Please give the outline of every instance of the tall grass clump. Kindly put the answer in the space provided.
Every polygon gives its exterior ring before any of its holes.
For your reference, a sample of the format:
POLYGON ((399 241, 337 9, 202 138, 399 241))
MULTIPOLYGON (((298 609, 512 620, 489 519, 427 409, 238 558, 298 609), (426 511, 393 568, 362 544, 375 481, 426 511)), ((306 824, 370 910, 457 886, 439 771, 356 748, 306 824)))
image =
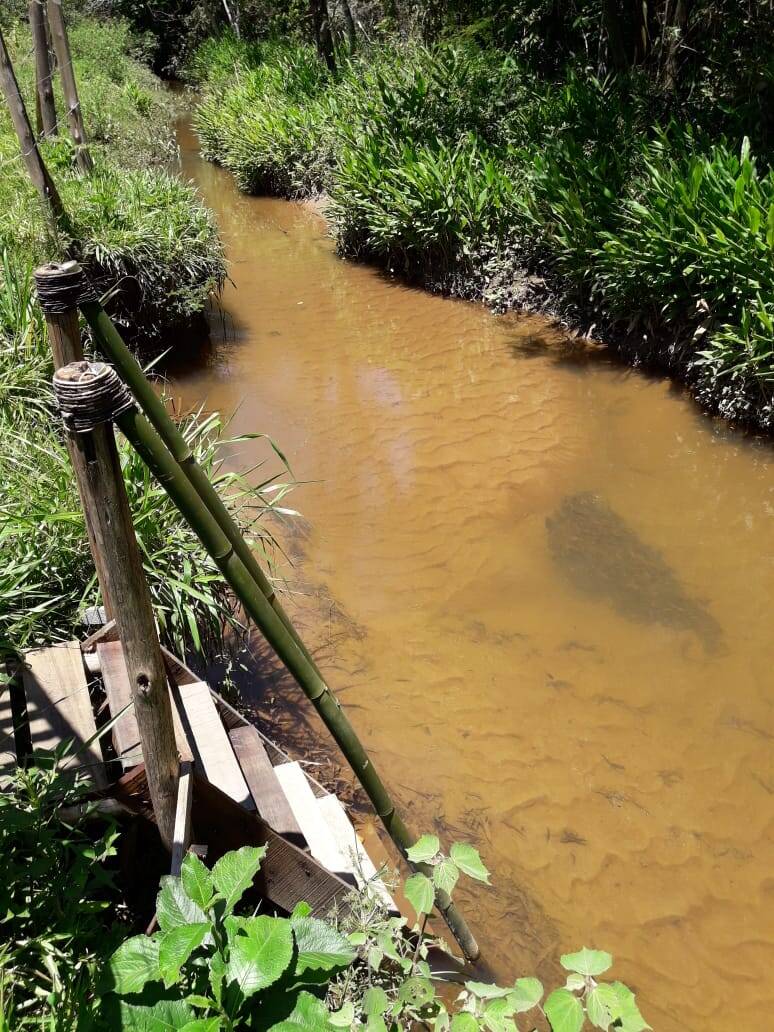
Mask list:
POLYGON ((429 46, 410 41, 373 45, 346 59, 332 75, 307 47, 265 43, 250 52, 224 37, 209 43, 194 59, 195 79, 203 91, 195 122, 206 154, 232 171, 243 190, 299 197, 322 191, 328 197, 328 214, 341 253, 375 262, 434 289, 485 299, 502 308, 521 299, 576 320, 587 315, 625 355, 666 367, 697 386, 703 401, 720 411, 768 425, 774 418, 768 395, 774 378, 774 283, 772 279, 772 175, 766 153, 753 158, 749 144, 710 136, 707 124, 695 132, 666 108, 664 96, 638 71, 599 78, 577 63, 546 79, 504 51, 457 38, 429 46))
MULTIPOLYGON (((159 166, 173 151, 169 104, 156 80, 136 59, 136 43, 125 24, 76 19, 71 28, 73 49, 96 170, 87 178, 76 174, 67 130, 42 147, 71 219, 70 235, 52 232, 25 173, 7 111, 0 111, 0 423, 0 631, 0 653, 73 635, 81 608, 100 600, 72 470, 51 393, 52 361, 44 323, 34 292, 33 268, 42 261, 62 256, 66 248, 79 256, 114 317, 124 321, 140 344, 159 339, 166 328, 187 324, 225 277, 224 255, 212 216, 191 188, 159 166)), ((220 576, 177 511, 134 453, 120 441, 121 464, 156 615, 165 640, 177 648, 207 655, 222 651, 224 625, 240 628, 240 621, 220 576)), ((226 431, 217 418, 199 413, 185 420, 183 429, 191 447, 244 529, 270 557, 273 542, 266 518, 288 488, 284 483, 249 484, 219 470, 226 431)), ((26 30, 16 22, 9 32, 23 89, 31 103, 32 72, 26 30)))

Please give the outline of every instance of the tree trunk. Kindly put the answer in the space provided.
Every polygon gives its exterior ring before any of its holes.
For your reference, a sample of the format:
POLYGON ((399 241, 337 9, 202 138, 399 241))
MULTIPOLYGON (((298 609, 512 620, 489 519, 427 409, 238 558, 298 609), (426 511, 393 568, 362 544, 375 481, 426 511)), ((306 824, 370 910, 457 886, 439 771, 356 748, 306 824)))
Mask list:
POLYGON ((628 68, 629 64, 626 51, 623 14, 619 0, 603 0, 603 17, 608 43, 609 62, 613 70, 622 71, 628 68))
POLYGON ((340 0, 343 22, 350 52, 354 52, 356 48, 356 28, 350 5, 348 0, 340 0))
POLYGON ((45 205, 54 225, 60 228, 66 228, 66 214, 60 196, 40 154, 19 88, 2 33, 0 31, 0 86, 5 96, 29 176, 45 205))
POLYGON ((309 9, 317 51, 320 57, 332 73, 336 71, 335 53, 328 9, 326 0, 311 0, 309 9))
POLYGON ((676 89, 678 77, 679 56, 685 37, 690 11, 690 0, 674 0, 674 4, 671 17, 665 17, 664 32, 668 33, 663 72, 663 84, 666 91, 672 94, 676 89))
POLYGON ((86 145, 86 137, 77 87, 71 56, 61 0, 48 0, 48 15, 54 49, 57 57, 71 134, 76 146, 76 162, 79 169, 84 175, 92 172, 93 164, 86 145))
POLYGON ((42 0, 29 0, 29 20, 33 39, 36 73, 36 108, 39 118, 37 129, 39 134, 46 138, 51 138, 57 134, 57 121, 52 78, 51 56, 48 39, 46 9, 42 0))

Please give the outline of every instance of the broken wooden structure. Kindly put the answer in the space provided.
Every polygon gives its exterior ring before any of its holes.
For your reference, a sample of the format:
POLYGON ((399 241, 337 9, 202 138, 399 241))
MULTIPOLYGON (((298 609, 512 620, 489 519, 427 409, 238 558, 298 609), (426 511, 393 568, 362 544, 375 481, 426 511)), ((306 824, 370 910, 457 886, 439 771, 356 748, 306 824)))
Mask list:
MULTIPOLYGON (((290 911, 300 898, 308 902, 317 916, 326 916, 335 903, 341 905, 354 886, 369 883, 390 910, 395 907, 340 800, 329 793, 203 681, 182 660, 163 649, 181 771, 171 868, 176 870, 191 842, 205 844, 209 863, 228 850, 247 844, 268 846, 257 887, 275 907, 290 911)), ((138 725, 133 710, 126 660, 115 621, 111 621, 81 643, 74 640, 28 651, 11 671, 11 691, 0 696, 0 775, 17 762, 42 761, 70 742, 60 767, 80 774, 92 784, 95 795, 113 795, 129 810, 152 818, 138 725), (110 730, 100 738, 97 731, 115 719, 110 730)))

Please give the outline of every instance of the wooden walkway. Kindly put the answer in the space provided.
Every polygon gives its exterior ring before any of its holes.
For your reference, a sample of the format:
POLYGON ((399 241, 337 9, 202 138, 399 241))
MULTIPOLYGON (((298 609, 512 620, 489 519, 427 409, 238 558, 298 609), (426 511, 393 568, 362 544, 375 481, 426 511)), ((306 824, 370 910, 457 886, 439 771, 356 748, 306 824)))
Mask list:
MULTIPOLYGON (((316 914, 323 915, 355 885, 374 878, 375 868, 340 801, 309 778, 298 763, 289 761, 244 718, 175 656, 163 649, 167 669, 177 745, 183 770, 192 769, 192 793, 180 803, 184 810, 193 803, 193 823, 196 841, 206 841, 211 860, 228 849, 251 843, 269 846, 261 875, 263 895, 278 906, 291 909, 298 899, 307 899, 316 914)), ((65 747, 62 767, 83 773, 97 791, 113 787, 119 798, 142 795, 144 780, 142 754, 123 651, 112 621, 82 643, 73 641, 27 652, 13 679, 16 696, 9 690, 0 695, 0 779, 16 761, 19 741, 26 741, 33 762, 41 760, 41 754, 65 747), (118 714, 118 718, 102 744, 96 730, 118 714), (20 730, 17 716, 26 706, 27 722, 20 730)), ((395 911, 395 904, 378 879, 372 883, 388 908, 395 911)))

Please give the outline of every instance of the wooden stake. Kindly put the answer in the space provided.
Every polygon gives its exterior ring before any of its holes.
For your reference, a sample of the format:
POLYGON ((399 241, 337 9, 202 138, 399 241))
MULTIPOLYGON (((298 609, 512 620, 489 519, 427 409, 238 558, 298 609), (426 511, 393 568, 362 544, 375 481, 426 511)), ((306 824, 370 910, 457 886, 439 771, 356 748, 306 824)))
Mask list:
POLYGON ((40 154, 29 120, 24 103, 2 33, 0 31, 0 82, 10 113, 30 179, 41 197, 56 226, 66 228, 66 215, 60 196, 40 154))
MULTIPOLYGON (((54 370, 83 359, 83 352, 77 307, 60 313, 46 313, 47 332, 54 359, 54 370)), ((114 619, 114 608, 110 595, 110 590, 101 554, 96 547, 94 531, 89 518, 89 512, 85 511, 87 533, 96 569, 107 620, 114 619)), ((68 262, 57 266, 45 267, 43 271, 50 278, 57 275, 67 277, 76 263, 68 262)), ((68 436, 66 441, 71 460, 73 461, 73 448, 68 436)))
MULTIPOLYGON (((123 647, 151 797, 162 841, 171 852, 173 846, 179 764, 166 671, 154 620, 151 600, 135 535, 112 425, 109 421, 84 432, 67 431, 66 435, 89 535, 89 541, 106 603, 108 599, 123 647)), ((80 339, 75 340, 70 319, 79 299, 80 280, 72 287, 72 263, 36 269, 35 277, 48 325, 55 325, 55 363, 80 349, 80 339)), ((58 369, 60 377, 68 370, 70 379, 78 381, 82 364, 77 362, 58 369)))
POLYGON ((52 76, 51 55, 49 47, 44 0, 29 0, 29 17, 35 53, 37 110, 41 119, 38 125, 38 133, 47 139, 57 135, 57 121, 52 76))
POLYGON ((68 120, 72 137, 76 145, 76 160, 79 170, 85 175, 93 170, 93 163, 87 148, 86 137, 69 44, 63 13, 61 0, 48 0, 47 7, 52 40, 60 72, 68 120))
MULTIPOLYGON (((157 635, 149 592, 136 539, 111 423, 102 423, 89 432, 68 433, 81 502, 94 532, 95 559, 100 556, 107 581, 126 661, 150 793, 162 841, 171 852, 173 847, 179 765, 166 672, 157 635)), ((66 367, 77 371, 78 365, 66 367)))

